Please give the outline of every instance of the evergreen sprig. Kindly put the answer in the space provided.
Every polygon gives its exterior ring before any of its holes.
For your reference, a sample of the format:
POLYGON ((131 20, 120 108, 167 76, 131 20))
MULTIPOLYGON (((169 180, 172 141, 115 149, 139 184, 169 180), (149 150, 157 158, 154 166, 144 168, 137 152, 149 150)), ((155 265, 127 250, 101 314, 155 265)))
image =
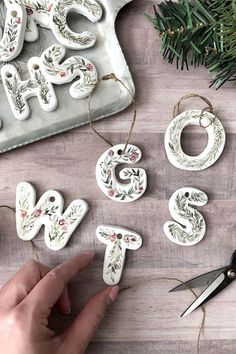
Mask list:
POLYGON ((218 37, 220 38, 221 44, 220 50, 218 52, 210 54, 206 59, 206 65, 210 72, 215 73, 215 77, 212 81, 212 85, 215 84, 216 88, 220 88, 225 82, 235 80, 236 78, 236 14, 236 1, 226 1, 223 3, 219 0, 215 0, 210 4, 210 9, 216 13, 219 18, 218 37))
POLYGON ((178 2, 174 2, 171 0, 159 4, 158 6, 154 7, 155 17, 152 21, 155 27, 159 31, 162 41, 162 46, 161 51, 164 58, 166 58, 172 64, 176 58, 177 66, 182 69, 186 66, 188 68, 189 60, 191 64, 196 66, 205 64, 206 53, 218 50, 219 46, 216 28, 218 25, 217 19, 209 8, 204 2, 198 1, 190 2, 187 0, 181 0, 178 2))
POLYGON ((227 80, 236 80, 236 0, 228 0, 224 1, 220 0, 194 0, 190 1, 186 0, 180 0, 177 2, 170 0, 165 1, 154 7, 154 17, 147 15, 159 32, 162 40, 161 52, 163 56, 168 62, 173 63, 176 59, 177 67, 183 69, 189 67, 189 64, 196 66, 205 65, 214 75, 211 85, 216 84, 216 88, 221 87, 227 80))

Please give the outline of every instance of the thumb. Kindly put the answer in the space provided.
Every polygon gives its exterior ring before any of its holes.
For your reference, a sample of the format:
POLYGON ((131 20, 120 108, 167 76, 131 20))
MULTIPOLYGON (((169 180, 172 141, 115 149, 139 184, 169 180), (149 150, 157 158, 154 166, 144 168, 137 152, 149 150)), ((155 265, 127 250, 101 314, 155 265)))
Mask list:
POLYGON ((77 349, 79 353, 84 353, 89 343, 93 337, 96 331, 99 327, 110 305, 114 302, 118 295, 119 291, 119 286, 115 286, 106 288, 96 295, 88 302, 74 321, 72 325, 61 336, 62 340, 63 352, 70 353, 77 349))

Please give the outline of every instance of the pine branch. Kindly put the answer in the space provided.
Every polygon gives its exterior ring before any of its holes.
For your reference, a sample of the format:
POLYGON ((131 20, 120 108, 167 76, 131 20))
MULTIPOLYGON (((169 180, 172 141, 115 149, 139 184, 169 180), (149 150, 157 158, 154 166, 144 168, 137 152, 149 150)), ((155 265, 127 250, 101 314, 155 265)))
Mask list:
POLYGON ((211 83, 211 87, 214 83, 217 89, 228 81, 236 80, 236 0, 228 0, 224 1, 220 0, 180 0, 177 2, 169 1, 164 1, 154 8, 154 13, 155 17, 148 16, 155 28, 159 31, 162 41, 161 51, 163 58, 168 60, 169 63, 173 63, 176 59, 177 68, 188 69, 189 63, 194 66, 205 65, 209 71, 215 75, 211 83))
POLYGON ((209 56, 206 61, 206 65, 210 71, 216 74, 214 78, 211 83, 211 85, 215 84, 217 89, 221 87, 225 83, 228 81, 236 80, 236 14, 236 0, 223 2, 219 0, 214 0, 210 6, 213 11, 217 13, 220 19, 220 26, 218 32, 218 37, 221 38, 221 42, 222 44, 219 53, 215 53, 209 56))
POLYGON ((167 59, 169 63, 173 63, 176 60, 178 68, 184 69, 184 67, 188 67, 189 63, 194 66, 205 65, 206 55, 210 52, 218 51, 220 47, 219 39, 216 30, 219 25, 218 22, 218 16, 212 11, 209 8, 205 1, 196 0, 192 2, 185 0, 179 0, 179 2, 169 1, 165 1, 154 7, 155 18, 151 19, 154 26, 159 32, 162 40, 161 52, 164 59, 167 59))

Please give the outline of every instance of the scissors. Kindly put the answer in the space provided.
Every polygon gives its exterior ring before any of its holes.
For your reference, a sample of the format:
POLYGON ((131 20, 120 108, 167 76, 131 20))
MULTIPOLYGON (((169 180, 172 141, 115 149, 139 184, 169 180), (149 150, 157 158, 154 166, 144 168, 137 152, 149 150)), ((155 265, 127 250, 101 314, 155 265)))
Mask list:
POLYGON ((236 249, 232 255, 231 260, 229 266, 217 269, 194 278, 174 288, 170 292, 186 290, 187 287, 194 288, 204 286, 208 286, 200 295, 184 312, 180 317, 185 317, 201 306, 217 295, 236 279, 236 249))

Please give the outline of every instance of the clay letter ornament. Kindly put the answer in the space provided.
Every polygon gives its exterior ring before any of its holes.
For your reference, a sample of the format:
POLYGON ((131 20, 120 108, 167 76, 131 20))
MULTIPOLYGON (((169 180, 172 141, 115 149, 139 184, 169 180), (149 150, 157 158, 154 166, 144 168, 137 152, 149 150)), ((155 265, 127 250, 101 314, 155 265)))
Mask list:
POLYGON ((61 85, 71 82, 74 78, 79 77, 70 87, 70 93, 73 98, 80 99, 84 98, 90 95, 96 86, 97 80, 97 71, 93 63, 89 61, 85 58, 80 56, 72 56, 60 63, 65 54, 65 47, 55 44, 44 51, 41 57, 32 57, 28 62, 28 69, 31 78, 27 80, 23 81, 20 76, 15 66, 11 64, 4 65, 1 70, 1 74, 4 87, 12 112, 15 118, 19 120, 26 120, 30 115, 30 108, 27 100, 33 96, 37 97, 41 108, 47 112, 53 111, 57 108, 58 102, 56 94, 54 89, 53 84, 61 85))
POLYGON ((126 249, 132 250, 136 250, 140 248, 142 244, 142 237, 135 232, 122 227, 116 226, 101 225, 97 228, 96 233, 97 238, 102 242, 107 245, 105 253, 103 272, 103 278, 105 283, 109 285, 114 285, 118 284, 121 278, 125 261, 126 249))
POLYGON ((103 11, 100 5, 94 0, 56 0, 53 4, 52 8, 50 12, 50 18, 49 25, 59 43, 69 48, 77 50, 85 49, 91 47, 95 44, 96 40, 96 36, 90 32, 86 31, 82 33, 78 34, 72 32, 67 24, 67 19, 68 13, 73 11, 78 13, 88 18, 92 22, 96 23, 101 19, 103 11))
MULTIPOLYGON (((23 6, 16 4, 11 4, 7 6, 7 12, 5 21, 5 25, 1 40, 0 41, 0 62, 7 62, 12 60, 17 57, 20 53, 23 47, 25 33, 26 25, 26 21, 27 17, 25 8, 23 6)), ((0 36, 1 38, 1 33, 0 36)))
POLYGON ((117 165, 122 164, 134 164, 140 160, 142 155, 141 150, 137 147, 133 145, 128 145, 125 153, 123 155, 122 153, 125 146, 124 144, 119 144, 108 149, 99 159, 97 163, 96 170, 96 177, 98 185, 105 195, 111 199, 118 202, 131 202, 136 200, 140 198, 144 193, 146 189, 147 185, 147 178, 146 171, 141 168, 125 168, 120 171, 120 179, 130 180, 130 183, 126 184, 123 184, 118 181, 116 177, 115 172, 117 165))
POLYGON ((93 63, 85 58, 81 56, 72 56, 67 59, 63 62, 61 62, 66 53, 66 48, 59 44, 54 44, 43 52, 41 56, 42 66, 44 74, 48 81, 54 84, 61 85, 67 83, 69 83, 77 77, 79 78, 71 85, 70 90, 70 94, 73 98, 80 99, 84 98, 90 95, 94 89, 96 85, 97 81, 97 71, 93 63))
POLYGON ((22 240, 29 241, 35 238, 41 227, 43 224, 45 227, 45 243, 50 249, 55 251, 60 250, 65 247, 76 227, 81 223, 89 208, 87 203, 82 199, 75 200, 70 204, 63 214, 63 209, 64 201, 62 196, 58 191, 50 190, 44 193, 36 204, 36 192, 33 186, 27 182, 22 182, 18 184, 16 191, 16 220, 17 234, 22 240))
POLYGON ((41 108, 46 112, 50 112, 56 109, 58 103, 56 95, 53 86, 46 78, 43 73, 41 59, 37 57, 32 57, 28 62, 28 68, 30 75, 30 79, 22 81, 20 76, 15 66, 11 64, 5 65, 1 68, 1 74, 4 87, 12 112, 15 118, 19 120, 23 120, 27 119, 30 115, 30 108, 27 102, 27 100, 33 96, 37 97, 41 108))
POLYGON ((204 113, 200 110, 190 110, 182 113, 173 119, 166 131, 165 138, 165 148, 167 156, 171 164, 178 168, 183 170, 198 171, 203 170, 211 166, 218 160, 222 153, 225 145, 226 138, 225 131, 221 122, 215 115, 206 111, 204 113), (202 153, 197 156, 189 156, 184 153, 181 146, 181 136, 183 129, 190 125, 200 125, 205 128, 208 134, 208 142, 207 146, 202 153))
POLYGON ((36 41, 39 36, 37 25, 50 29, 51 29, 58 42, 70 49, 80 50, 85 49, 93 46, 96 41, 96 37, 92 32, 84 31, 81 33, 74 33, 69 27, 67 23, 68 14, 72 12, 76 12, 85 17, 92 22, 96 23, 101 19, 103 11, 100 5, 94 0, 26 0, 4 0, 6 5, 19 3, 18 4, 25 6, 28 16, 27 21, 27 28, 25 34, 25 40, 31 42, 36 41))
POLYGON ((206 229, 206 224, 204 219, 202 215, 196 210, 189 205, 203 206, 207 204, 208 198, 206 194, 200 190, 192 187, 185 187, 177 190, 171 197, 169 203, 169 210, 172 217, 176 221, 169 221, 164 224, 164 232, 167 237, 173 242, 179 245, 184 246, 190 246, 194 245, 198 243, 202 240, 205 235, 206 229))

